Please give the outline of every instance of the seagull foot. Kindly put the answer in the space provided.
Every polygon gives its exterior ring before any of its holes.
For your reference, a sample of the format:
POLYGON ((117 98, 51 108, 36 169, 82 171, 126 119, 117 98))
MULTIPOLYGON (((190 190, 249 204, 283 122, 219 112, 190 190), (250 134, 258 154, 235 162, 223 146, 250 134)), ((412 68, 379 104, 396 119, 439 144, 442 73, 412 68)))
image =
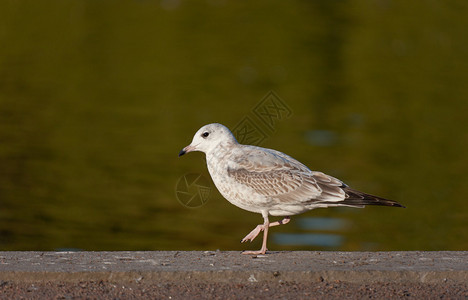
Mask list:
POLYGON ((262 250, 254 251, 247 251, 247 250, 242 252, 243 255, 256 255, 265 254, 268 249, 263 249, 265 250, 260 249, 262 250))
POLYGON ((248 241, 252 242, 258 235, 258 234, 265 229, 264 225, 259 225, 254 229, 247 235, 241 240, 241 243, 248 241))

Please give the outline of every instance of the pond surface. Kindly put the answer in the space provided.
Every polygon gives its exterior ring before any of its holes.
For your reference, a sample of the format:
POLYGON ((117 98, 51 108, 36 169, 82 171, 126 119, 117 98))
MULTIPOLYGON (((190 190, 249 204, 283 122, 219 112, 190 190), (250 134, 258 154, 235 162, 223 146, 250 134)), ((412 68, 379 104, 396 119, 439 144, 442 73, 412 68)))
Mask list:
POLYGON ((29 1, 1 1, 0 7, 0 250, 235 250, 260 248, 261 239, 247 245, 238 242, 263 219, 229 204, 217 191, 208 175, 203 154, 194 153, 178 158, 178 152, 191 141, 194 133, 205 123, 220 122, 234 130, 241 141, 283 151, 315 170, 340 178, 353 188, 401 202, 407 209, 382 207, 318 209, 292 218, 291 223, 270 230, 269 250, 468 250, 468 129, 468 36, 467 2, 420 1, 411 3, 394 1, 261 1, 253 3, 214 0, 206 1, 29 1))

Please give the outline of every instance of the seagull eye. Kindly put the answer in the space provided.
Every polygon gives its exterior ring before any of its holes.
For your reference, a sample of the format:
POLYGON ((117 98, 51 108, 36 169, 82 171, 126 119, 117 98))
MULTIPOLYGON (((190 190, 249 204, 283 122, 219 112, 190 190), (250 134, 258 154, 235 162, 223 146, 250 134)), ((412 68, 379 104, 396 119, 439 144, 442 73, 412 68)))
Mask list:
POLYGON ((203 137, 205 138, 209 136, 209 132, 205 132, 202 134, 202 138, 203 137))

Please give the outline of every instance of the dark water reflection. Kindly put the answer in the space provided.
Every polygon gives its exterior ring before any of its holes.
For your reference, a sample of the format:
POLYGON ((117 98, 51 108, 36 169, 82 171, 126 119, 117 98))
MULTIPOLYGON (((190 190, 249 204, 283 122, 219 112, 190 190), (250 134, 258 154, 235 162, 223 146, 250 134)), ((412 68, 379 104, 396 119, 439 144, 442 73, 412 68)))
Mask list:
POLYGON ((315 232, 316 233, 278 233, 274 234, 274 242, 280 245, 299 246, 305 246, 324 247, 337 249, 344 245, 344 237, 339 233, 344 231, 351 226, 349 221, 342 219, 326 217, 303 217, 297 219, 296 223, 298 228, 303 230, 315 232), (318 233, 321 231, 331 231, 331 233, 318 233))
POLYGON ((232 128, 248 119, 263 132, 261 145, 286 152, 312 168, 342 179, 354 188, 402 202, 408 209, 373 207, 362 209, 320 209, 293 218, 290 224, 273 229, 269 249, 410 250, 466 250, 468 246, 468 205, 464 197, 468 192, 467 76, 468 72, 467 6, 465 2, 327 1, 258 2, 246 4, 232 1, 52 1, 2 1, 0 2, 0 199, 0 250, 37 250, 70 249, 97 250, 210 249, 235 250, 259 247, 260 240, 246 246, 237 242, 263 219, 228 204, 212 186, 199 195, 200 208, 188 207, 176 199, 178 184, 185 174, 202 174, 204 186, 211 184, 202 155, 195 153, 177 159, 177 155, 201 125, 218 121, 232 128), (269 91, 274 91, 290 109, 290 114, 269 127, 254 110, 269 91))
POLYGON ((343 236, 335 234, 315 233, 316 234, 306 233, 300 234, 296 233, 284 234, 279 233, 274 235, 274 239, 275 243, 279 245, 300 246, 309 246, 320 247, 324 248, 327 247, 337 248, 343 245, 344 240, 343 236))
POLYGON ((303 229, 310 230, 338 231, 345 230, 350 226, 349 221, 344 219, 319 217, 310 217, 306 218, 301 218, 297 220, 297 226, 303 229))

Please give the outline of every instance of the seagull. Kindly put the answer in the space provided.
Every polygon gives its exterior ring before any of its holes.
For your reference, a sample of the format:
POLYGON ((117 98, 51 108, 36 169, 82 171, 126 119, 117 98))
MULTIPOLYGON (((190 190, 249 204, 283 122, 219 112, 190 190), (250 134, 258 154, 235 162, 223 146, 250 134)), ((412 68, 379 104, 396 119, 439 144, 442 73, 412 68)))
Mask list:
POLYGON ((229 129, 218 122, 202 126, 195 134, 191 143, 180 151, 179 157, 189 152, 200 151, 205 153, 208 170, 215 185, 224 198, 234 205, 248 211, 261 214, 264 220, 263 224, 257 226, 241 240, 241 242, 252 241, 263 231, 263 241, 261 249, 257 251, 245 251, 241 254, 256 255, 265 254, 267 250, 267 240, 269 227, 286 224, 290 221, 290 217, 317 208, 338 207, 342 206, 362 208, 366 205, 373 205, 403 207, 400 203, 358 191, 350 188, 340 180, 318 171, 312 171, 305 165, 293 158, 279 151, 250 145, 239 144, 229 129), (285 217, 280 221, 270 222, 269 215, 285 217))

